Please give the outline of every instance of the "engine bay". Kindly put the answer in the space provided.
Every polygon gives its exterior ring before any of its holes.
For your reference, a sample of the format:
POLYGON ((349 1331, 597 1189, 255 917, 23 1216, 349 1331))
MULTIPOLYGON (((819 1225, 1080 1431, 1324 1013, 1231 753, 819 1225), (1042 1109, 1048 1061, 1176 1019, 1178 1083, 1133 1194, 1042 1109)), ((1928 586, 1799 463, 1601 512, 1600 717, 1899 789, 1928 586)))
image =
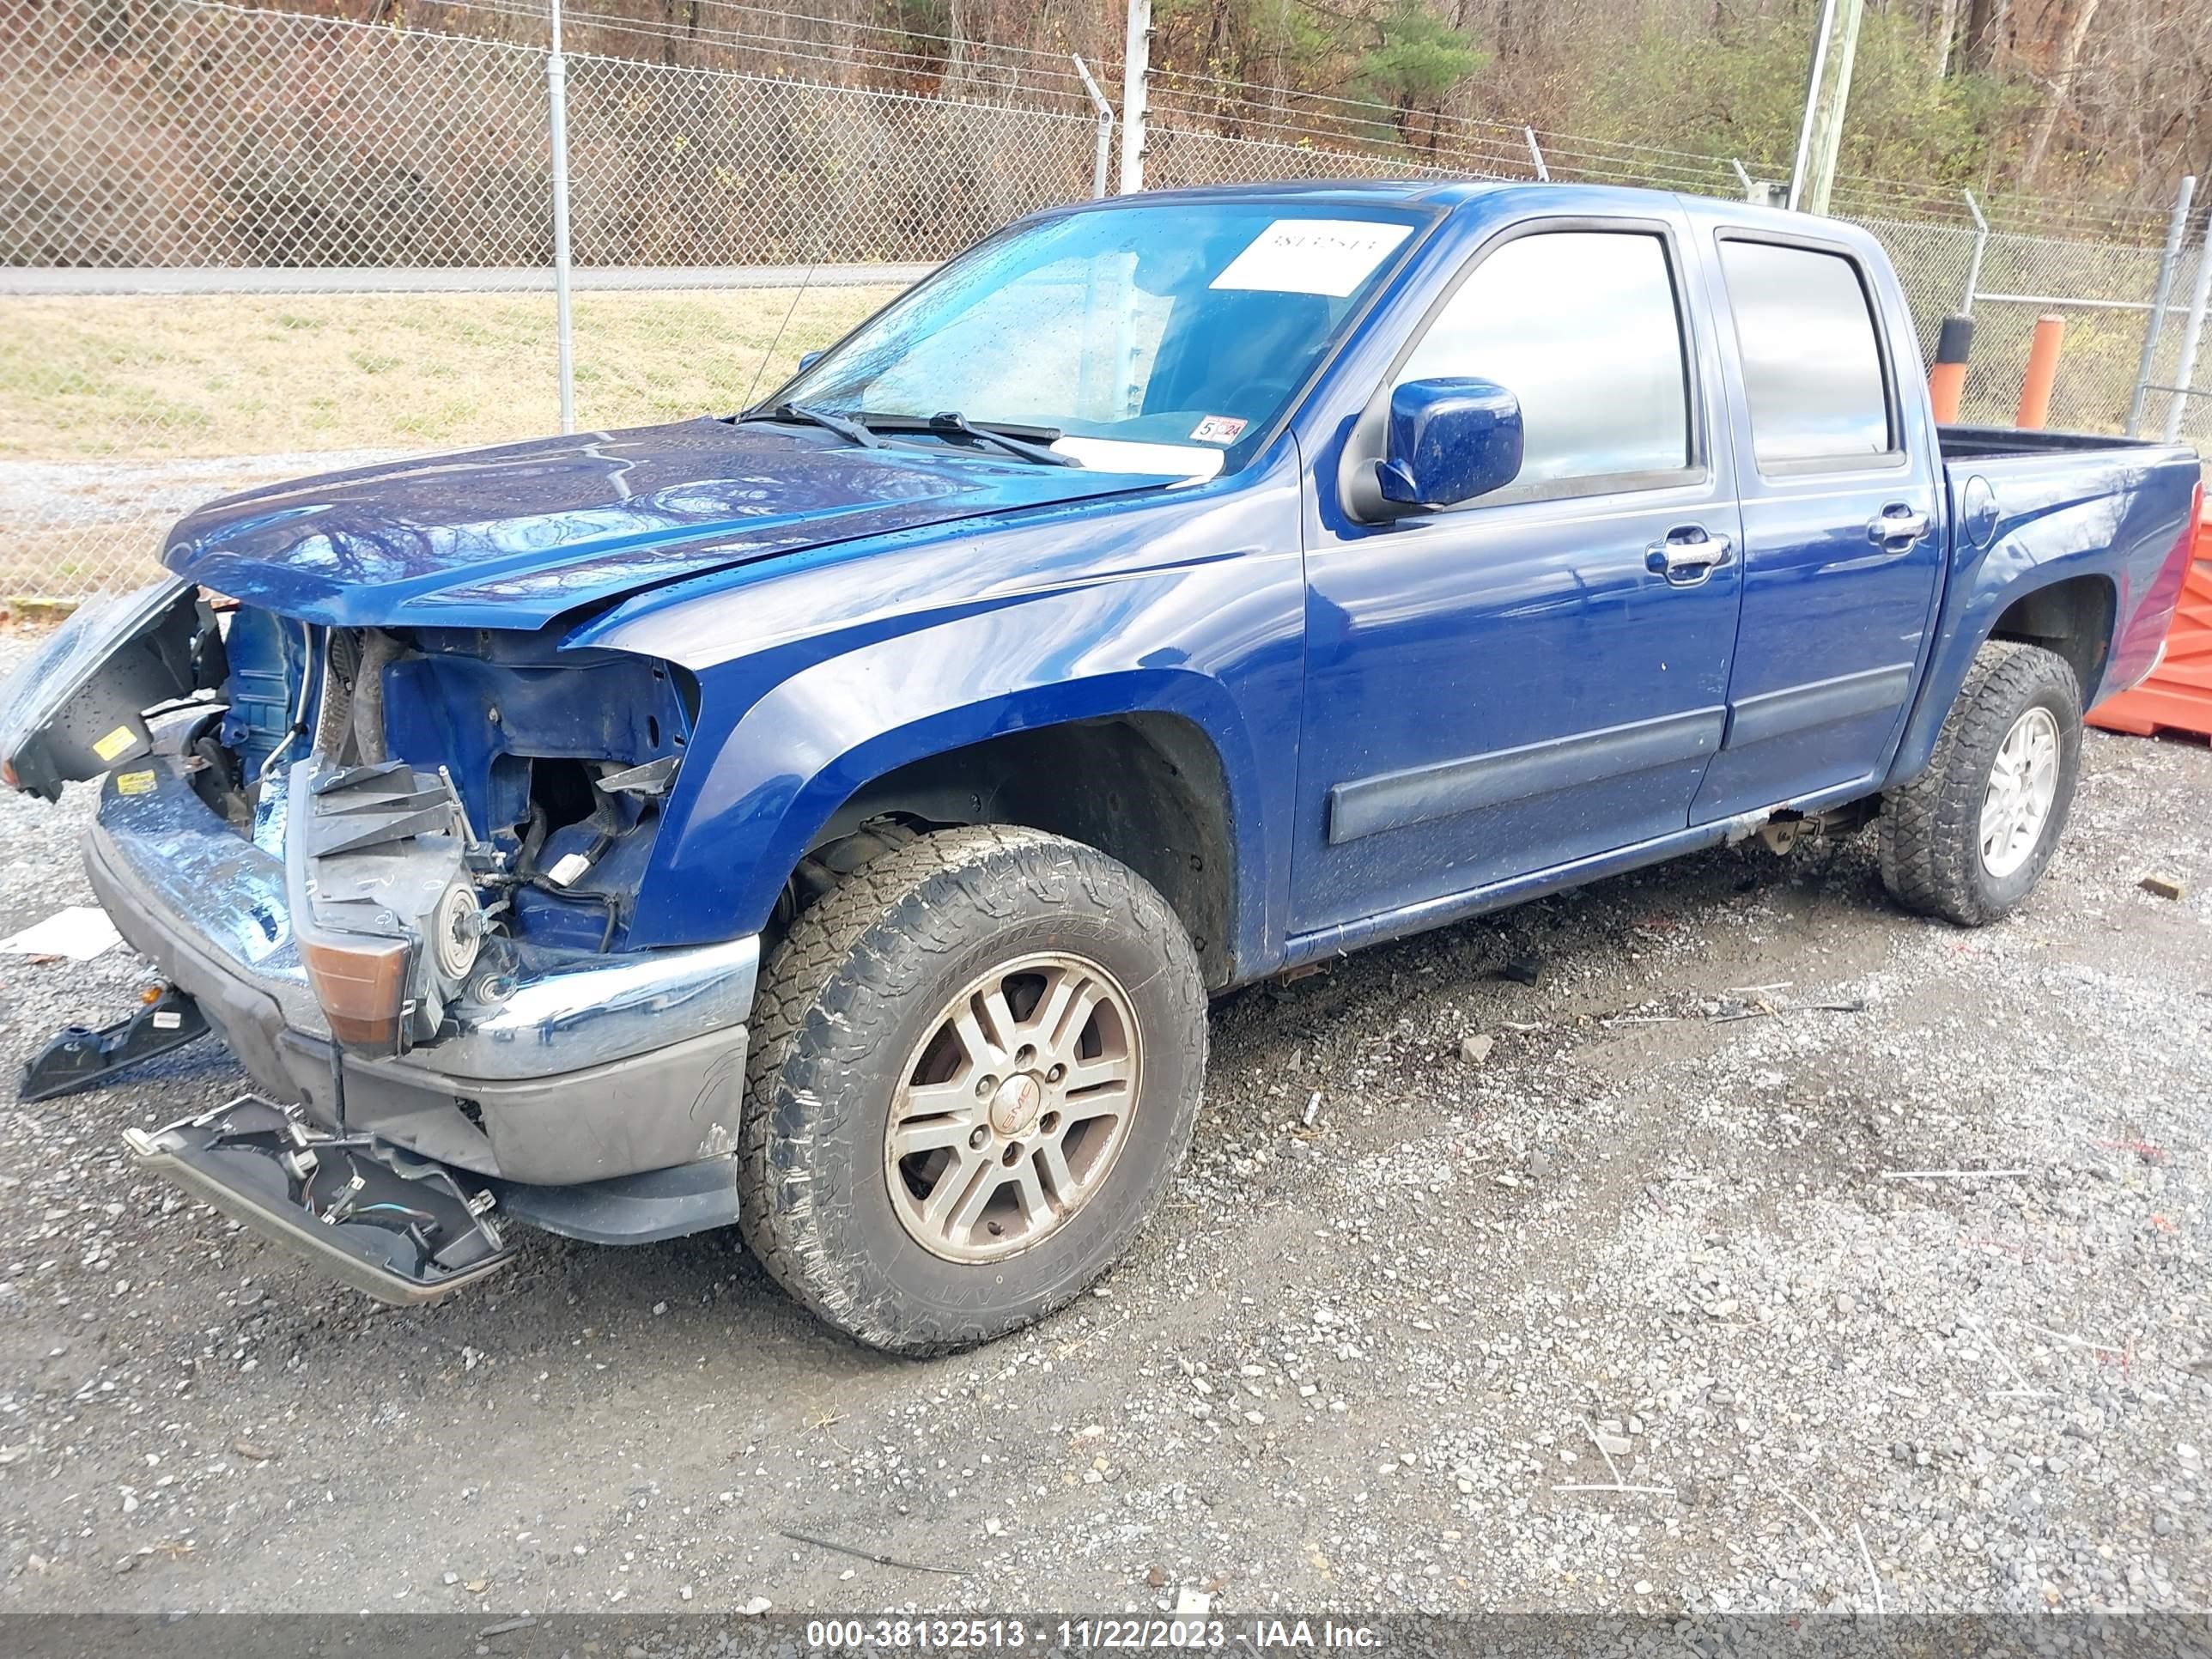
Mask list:
POLYGON ((115 773, 112 786, 129 792, 152 781, 131 768, 173 745, 193 793, 236 832, 286 864, 294 930, 337 1036, 349 1047, 389 1054, 438 1040, 454 1016, 496 1006, 520 981, 622 949, 662 811, 695 727, 696 684, 673 665, 611 651, 561 651, 566 630, 387 629, 314 625, 235 602, 173 578, 125 599, 86 609, 57 637, 54 671, 16 690, 5 715, 7 784, 53 798, 64 782, 115 773))
POLYGON ((620 946, 666 793, 683 757, 696 709, 686 679, 667 665, 609 652, 556 653, 556 636, 484 631, 320 629, 217 601, 224 626, 220 725, 193 740, 197 788, 210 805, 255 839, 301 836, 305 878, 293 903, 312 967, 316 929, 392 941, 380 964, 358 942, 322 988, 336 1032, 350 1044, 390 1050, 394 1045, 344 1012, 349 987, 374 1010, 389 1006, 389 975, 404 978, 403 1048, 434 1040, 450 1014, 497 1003, 518 977, 620 946))

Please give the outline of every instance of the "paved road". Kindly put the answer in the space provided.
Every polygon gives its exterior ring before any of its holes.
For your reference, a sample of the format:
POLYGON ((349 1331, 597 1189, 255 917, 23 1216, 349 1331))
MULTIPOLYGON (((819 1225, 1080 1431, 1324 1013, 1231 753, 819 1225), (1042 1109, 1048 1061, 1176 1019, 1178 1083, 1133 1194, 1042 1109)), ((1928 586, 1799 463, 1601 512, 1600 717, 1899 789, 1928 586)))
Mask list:
MULTIPOLYGON (((103 269, 0 267, 0 296, 545 291, 553 289, 553 272, 546 267, 363 269, 350 268, 172 269, 103 269)), ((578 268, 572 272, 572 287, 579 291, 769 288, 909 284, 936 269, 931 263, 862 264, 578 268)))

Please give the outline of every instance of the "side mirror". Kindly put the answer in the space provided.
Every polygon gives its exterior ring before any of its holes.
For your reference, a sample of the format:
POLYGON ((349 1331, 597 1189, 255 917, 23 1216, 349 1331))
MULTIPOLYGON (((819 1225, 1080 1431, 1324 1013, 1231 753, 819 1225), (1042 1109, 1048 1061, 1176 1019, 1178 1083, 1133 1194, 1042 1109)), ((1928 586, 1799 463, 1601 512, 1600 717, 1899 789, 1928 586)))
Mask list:
POLYGON ((1386 458, 1376 464, 1378 487, 1385 501, 1403 505, 1431 507, 1452 506, 1500 489, 1519 475, 1524 453, 1521 409, 1513 393, 1494 382, 1470 376, 1410 381, 1393 390, 1388 417, 1386 458))
POLYGON ((811 368, 824 356, 826 349, 818 349, 803 353, 797 359, 796 372, 803 373, 811 368))

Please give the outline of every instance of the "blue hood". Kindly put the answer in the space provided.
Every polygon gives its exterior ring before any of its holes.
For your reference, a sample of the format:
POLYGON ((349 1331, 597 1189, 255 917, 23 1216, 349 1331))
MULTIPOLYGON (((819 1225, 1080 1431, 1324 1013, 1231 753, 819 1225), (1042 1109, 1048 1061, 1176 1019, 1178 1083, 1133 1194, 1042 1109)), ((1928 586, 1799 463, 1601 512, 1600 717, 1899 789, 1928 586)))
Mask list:
POLYGON ((619 432, 574 434, 327 474, 222 498, 191 513, 169 533, 162 560, 171 570, 219 592, 291 617, 333 625, 537 628, 564 612, 675 579, 781 553, 994 513, 1164 486, 1163 478, 1041 465, 970 451, 898 446, 865 450, 816 428, 702 419, 619 432))

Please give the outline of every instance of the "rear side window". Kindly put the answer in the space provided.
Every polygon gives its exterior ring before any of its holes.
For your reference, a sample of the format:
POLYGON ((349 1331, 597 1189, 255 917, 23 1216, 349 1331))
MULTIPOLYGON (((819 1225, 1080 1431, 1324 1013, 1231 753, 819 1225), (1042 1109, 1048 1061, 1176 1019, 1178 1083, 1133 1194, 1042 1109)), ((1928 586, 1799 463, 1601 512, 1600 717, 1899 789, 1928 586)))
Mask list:
POLYGON ((1461 284, 1400 371, 1396 381, 1461 376, 1486 378, 1516 394, 1523 417, 1524 460, 1516 487, 1557 485, 1577 480, 1680 471, 1692 464, 1683 333, 1666 246, 1660 237, 1644 233, 1560 231, 1522 236, 1489 253, 1461 284))
POLYGON ((1756 459, 1763 470, 1806 464, 1840 465, 1883 455, 1894 448, 1877 331, 1857 267, 1841 254, 1726 238, 1720 244, 1722 266, 1735 319, 1756 459))

